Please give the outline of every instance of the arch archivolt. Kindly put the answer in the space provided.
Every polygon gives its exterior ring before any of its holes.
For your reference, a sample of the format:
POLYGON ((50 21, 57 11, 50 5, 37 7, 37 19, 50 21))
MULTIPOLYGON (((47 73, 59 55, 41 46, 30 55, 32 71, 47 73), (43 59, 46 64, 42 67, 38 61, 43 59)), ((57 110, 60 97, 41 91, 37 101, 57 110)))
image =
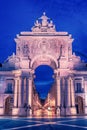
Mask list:
POLYGON ((13 94, 9 95, 11 94, 7 94, 4 96, 4 100, 5 100, 9 97, 13 97, 13 94))
POLYGON ((13 98, 13 94, 9 95, 11 94, 6 94, 4 97, 4 105, 5 107, 5 103, 6 99, 10 97, 11 98, 13 98))
POLYGON ((54 59, 56 58, 50 55, 38 55, 40 56, 35 56, 31 61, 31 65, 30 63, 31 68, 35 69, 36 68, 40 65, 43 64, 44 65, 48 65, 54 69, 56 69, 58 67, 58 63, 56 59, 54 59))

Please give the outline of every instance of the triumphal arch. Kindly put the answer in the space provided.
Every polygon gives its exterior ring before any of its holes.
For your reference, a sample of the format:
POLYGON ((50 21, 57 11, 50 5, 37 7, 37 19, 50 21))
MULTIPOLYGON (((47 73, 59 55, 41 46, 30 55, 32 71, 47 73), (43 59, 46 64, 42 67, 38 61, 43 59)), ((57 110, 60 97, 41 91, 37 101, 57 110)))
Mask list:
POLYGON ((54 24, 53 21, 48 18, 44 12, 43 15, 35 22, 31 32, 26 32, 26 31, 19 33, 15 39, 16 45, 16 54, 12 53, 14 54, 8 58, 3 64, 1 68, 0 75, 0 82, 3 87, 3 91, 0 95, 1 96, 0 100, 1 104, 0 109, 0 115, 11 114, 9 115, 30 116, 51 116, 70 115, 74 115, 84 113, 82 114, 87 113, 87 108, 86 110, 87 102, 86 96, 87 94, 87 90, 86 86, 87 82, 87 74, 86 70, 87 70, 84 62, 81 62, 80 57, 78 57, 74 54, 72 52, 72 43, 74 39, 72 38, 71 34, 68 34, 68 32, 57 32, 54 24), (50 66, 53 70, 54 74, 53 73, 54 82, 44 102, 44 103, 41 101, 39 96, 36 90, 34 82, 35 74, 35 69, 41 65, 46 65, 50 66), (12 93, 8 93, 8 88, 10 88, 12 93), (12 102, 9 105, 8 102, 12 102))

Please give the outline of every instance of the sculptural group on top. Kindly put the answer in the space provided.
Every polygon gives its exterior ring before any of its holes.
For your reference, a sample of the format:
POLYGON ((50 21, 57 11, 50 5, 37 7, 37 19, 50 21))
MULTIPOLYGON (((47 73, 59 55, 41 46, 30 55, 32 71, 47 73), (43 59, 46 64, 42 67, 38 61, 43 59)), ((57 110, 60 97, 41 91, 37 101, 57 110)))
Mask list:
POLYGON ((42 16, 37 20, 36 21, 34 24, 34 25, 31 30, 34 32, 55 32, 56 30, 55 29, 55 25, 54 25, 52 20, 49 20, 51 19, 47 17, 45 13, 45 11, 42 16))

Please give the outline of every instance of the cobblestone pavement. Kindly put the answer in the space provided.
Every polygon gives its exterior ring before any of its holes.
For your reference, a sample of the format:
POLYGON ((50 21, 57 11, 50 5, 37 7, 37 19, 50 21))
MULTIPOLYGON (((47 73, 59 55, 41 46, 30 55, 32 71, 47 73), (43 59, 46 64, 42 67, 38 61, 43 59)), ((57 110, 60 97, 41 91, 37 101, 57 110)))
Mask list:
POLYGON ((68 117, 52 118, 30 118, 26 117, 28 118, 20 117, 0 117, 0 130, 82 130, 87 129, 87 117, 85 116, 83 117, 68 117))

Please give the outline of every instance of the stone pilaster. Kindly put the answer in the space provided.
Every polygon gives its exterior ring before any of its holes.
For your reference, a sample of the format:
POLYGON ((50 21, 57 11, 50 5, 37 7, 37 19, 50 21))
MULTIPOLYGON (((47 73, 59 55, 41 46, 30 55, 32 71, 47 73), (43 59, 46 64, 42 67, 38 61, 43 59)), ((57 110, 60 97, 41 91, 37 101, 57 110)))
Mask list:
POLYGON ((13 79, 15 80, 14 93, 14 108, 12 110, 12 115, 17 115, 15 116, 19 115, 18 102, 18 78, 13 79))
POLYGON ((76 114, 75 101, 74 87, 73 81, 71 77, 70 76, 67 80, 67 84, 68 82, 67 87, 67 100, 66 111, 66 115, 75 115, 76 114))
POLYGON ((21 108, 22 106, 22 78, 19 78, 19 85, 18 89, 19 87, 18 92, 18 107, 21 108))
POLYGON ((26 92, 26 86, 27 88, 26 79, 27 81, 26 77, 24 78, 23 79, 23 89, 22 87, 23 92, 23 96, 22 101, 23 99, 23 106, 26 102, 27 104, 26 92))
POLYGON ((67 105, 65 106, 70 107, 71 105, 71 89, 70 82, 70 78, 68 78, 67 81, 67 105))
POLYGON ((74 86, 74 82, 72 78, 71 79, 71 106, 74 107, 75 107, 75 93, 74 86))
POLYGON ((17 93, 18 95, 17 89, 18 85, 17 87, 17 81, 19 80, 15 79, 15 83, 14 90, 14 107, 17 108, 17 93))
POLYGON ((3 96, 1 93, 0 96, 0 115, 4 115, 4 108, 3 110, 4 106, 4 93, 3 96))
POLYGON ((31 73, 28 80, 28 101, 29 113, 28 115, 31 116, 32 114, 32 108, 31 110, 32 104, 32 87, 33 77, 31 73))
POLYGON ((66 82, 65 77, 62 77, 61 80, 61 115, 63 115, 64 117, 65 113, 66 101, 66 88, 65 90, 66 84, 65 85, 66 82))
POLYGON ((64 77, 60 80, 62 80, 61 87, 61 107, 64 107, 65 105, 65 78, 64 77))
POLYGON ((71 88, 71 115, 76 115, 76 111, 75 102, 75 89, 74 82, 73 78, 70 78, 71 88))
POLYGON ((70 111, 71 105, 71 90, 70 77, 69 77, 65 80, 67 80, 67 86, 66 95, 67 93, 66 98, 66 115, 71 115, 71 109, 70 111))
POLYGON ((85 79, 84 80, 84 86, 85 98, 85 114, 87 114, 87 78, 85 79))
POLYGON ((22 92, 22 79, 23 78, 19 77, 15 80, 15 84, 14 97, 14 107, 12 111, 12 115, 17 115, 22 116, 26 113, 24 113, 24 109, 22 105, 23 101, 22 103, 22 95, 23 97, 22 92))
POLYGON ((56 84, 57 96, 57 102, 56 100, 57 110, 56 108, 57 111, 56 112, 59 117, 60 115, 60 106, 61 102, 60 104, 61 98, 60 92, 61 94, 60 89, 60 76, 59 78, 58 74, 56 74, 56 84))

